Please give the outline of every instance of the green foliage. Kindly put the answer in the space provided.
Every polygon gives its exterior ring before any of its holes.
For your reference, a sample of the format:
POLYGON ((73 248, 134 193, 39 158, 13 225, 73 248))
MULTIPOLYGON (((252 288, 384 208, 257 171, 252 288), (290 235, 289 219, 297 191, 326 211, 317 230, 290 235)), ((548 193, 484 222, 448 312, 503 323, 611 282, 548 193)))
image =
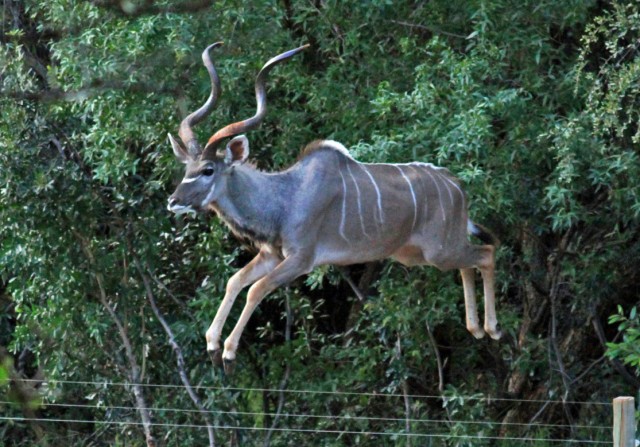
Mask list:
MULTIPOLYGON (((209 2, 32 0, 5 4, 0 51, 0 255, 0 347, 7 347, 16 361, 0 365, 0 388, 5 395, 16 390, 2 384, 14 366, 19 375, 49 380, 39 391, 46 403, 77 406, 7 407, 6 414, 97 421, 85 424, 1 425, 5 445, 54 445, 62 438, 70 445, 144 445, 143 437, 140 420, 131 386, 134 375, 119 325, 131 344, 142 384, 168 384, 177 388, 142 388, 149 407, 195 409, 182 385, 168 337, 151 309, 139 265, 151 281, 151 290, 186 359, 186 374, 197 389, 215 425, 268 429, 276 418, 282 384, 307 393, 284 393, 278 427, 360 433, 314 433, 313 445, 405 445, 405 419, 443 421, 434 425, 412 422, 414 432, 441 434, 430 445, 496 445, 468 437, 503 435, 608 440, 607 434, 502 424, 540 422, 589 426, 606 424, 610 416, 589 408, 490 400, 495 397, 610 401, 611 393, 630 393, 631 387, 604 362, 591 325, 609 316, 623 336, 608 344, 607 357, 624 361, 639 377, 637 300, 640 201, 639 120, 640 59, 638 55, 640 11, 634 2, 474 0, 415 2, 343 2, 233 1, 209 2), (261 129, 250 134, 253 159, 261 169, 278 169, 290 165, 307 142, 323 137, 341 141, 363 162, 425 161, 445 166, 465 183, 473 217, 499 235, 498 314, 506 339, 500 342, 476 341, 466 331, 460 275, 385 263, 368 283, 368 300, 360 304, 337 270, 326 266, 267 299, 256 312, 240 346, 236 376, 225 377, 211 369, 202 337, 220 302, 228 277, 252 256, 213 216, 177 218, 165 212, 166 199, 182 172, 165 139, 185 115, 204 102, 210 87, 198 55, 206 45, 219 39, 226 44, 213 55, 224 89, 216 111, 196 129, 202 141, 223 125, 254 114, 253 78, 263 63, 278 52, 308 42, 313 46, 298 59, 275 69, 269 79, 269 112, 261 129), (291 310, 291 340, 284 339, 288 300, 291 310)), ((166 445, 205 445, 207 431, 158 425, 152 431, 166 445)), ((266 431, 217 429, 218 444, 261 444, 266 431)), ((153 423, 203 425, 198 412, 153 411, 153 423)), ((309 445, 309 433, 273 432, 272 445, 309 445)), ((226 333, 240 313, 242 295, 231 313, 226 333)), ((353 268, 354 281, 367 276, 364 267, 353 268)))
POLYGON ((618 330, 624 334, 621 342, 611 342, 607 344, 608 348, 607 355, 612 358, 620 359, 626 364, 634 368, 636 374, 640 376, 640 349, 638 343, 640 339, 640 318, 637 313, 637 307, 634 306, 630 311, 627 318, 622 307, 618 305, 618 313, 613 315, 609 319, 610 324, 618 324, 618 330))

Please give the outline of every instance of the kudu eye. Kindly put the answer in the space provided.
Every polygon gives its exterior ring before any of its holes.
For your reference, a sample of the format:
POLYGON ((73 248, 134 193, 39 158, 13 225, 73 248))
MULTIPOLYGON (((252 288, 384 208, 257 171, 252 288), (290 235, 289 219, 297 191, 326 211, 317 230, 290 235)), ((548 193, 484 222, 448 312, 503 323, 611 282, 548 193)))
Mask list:
POLYGON ((206 167, 201 171, 201 173, 202 175, 207 176, 212 176, 214 173, 214 168, 210 166, 206 167))

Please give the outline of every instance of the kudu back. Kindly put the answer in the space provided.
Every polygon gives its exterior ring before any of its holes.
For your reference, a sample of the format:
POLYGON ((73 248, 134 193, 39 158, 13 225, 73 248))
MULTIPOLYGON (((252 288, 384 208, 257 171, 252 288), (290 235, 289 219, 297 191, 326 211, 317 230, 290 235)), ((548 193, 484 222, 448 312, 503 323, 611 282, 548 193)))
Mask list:
POLYGON ((260 249, 255 258, 229 279, 224 297, 206 336, 207 348, 216 362, 223 362, 227 371, 232 365, 243 329, 255 308, 268 293, 323 264, 345 265, 392 258, 405 265, 432 265, 442 270, 460 269, 464 291, 467 329, 478 339, 486 333, 496 340, 500 338, 495 311, 494 296, 495 239, 490 232, 469 220, 467 199, 457 180, 446 169, 419 162, 400 164, 369 164, 356 161, 342 144, 328 140, 314 141, 304 149, 298 162, 284 171, 272 173, 261 172, 246 162, 249 155, 249 141, 242 133, 258 127, 266 112, 266 77, 275 65, 304 50, 305 46, 283 53, 267 62, 256 78, 257 113, 252 117, 226 126, 215 133, 203 148, 195 139, 192 127, 211 113, 220 92, 220 82, 208 52, 222 43, 216 43, 206 49, 201 56, 211 79, 211 93, 205 104, 182 121, 179 132, 182 143, 168 135, 176 157, 187 166, 185 176, 169 199, 168 209, 176 213, 214 211, 238 237, 252 241, 260 249), (224 343, 222 353, 220 342, 222 327, 238 294, 250 284, 246 303, 235 327, 224 343), (475 295, 475 268, 481 271, 484 287, 484 331, 479 324, 475 295), (478 237, 485 245, 471 245, 468 234, 478 237), (221 143, 230 138, 223 149, 221 143))

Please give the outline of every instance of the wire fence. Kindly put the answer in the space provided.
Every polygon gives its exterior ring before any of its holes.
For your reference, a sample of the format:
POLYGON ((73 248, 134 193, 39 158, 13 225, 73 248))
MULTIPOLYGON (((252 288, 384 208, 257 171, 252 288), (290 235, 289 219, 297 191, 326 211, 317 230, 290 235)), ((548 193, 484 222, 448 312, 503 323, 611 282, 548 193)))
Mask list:
MULTIPOLYGON (((366 397, 389 398, 430 399, 445 400, 450 398, 445 395, 410 394, 375 392, 364 392, 332 390, 288 389, 244 387, 218 386, 211 386, 197 385, 193 388, 197 390, 250 392, 258 392, 300 394, 355 396, 366 397)), ((487 403, 496 402, 532 403, 551 404, 580 405, 612 406, 612 402, 584 401, 553 399, 525 399, 472 395, 457 395, 451 399, 461 399, 465 401, 483 401, 487 403)), ((63 384, 129 387, 136 386, 151 388, 161 388, 184 389, 184 385, 174 384, 136 383, 126 382, 88 381, 62 380, 55 380, 45 381, 33 379, 22 379, 26 382, 37 382, 43 384, 63 384)))
MULTIPOLYGON (((58 402, 54 399, 40 401, 40 409, 82 409, 108 412, 104 419, 98 420, 57 417, 0 416, 0 421, 31 423, 93 424, 103 427, 143 426, 142 422, 134 420, 125 420, 120 412, 134 413, 141 410, 147 410, 166 419, 175 419, 182 415, 206 414, 215 416, 217 420, 235 421, 235 423, 206 425, 190 423, 152 422, 151 426, 173 429, 200 429, 233 430, 245 432, 265 432, 325 435, 355 435, 359 436, 428 439, 447 439, 470 441, 539 443, 574 445, 612 445, 611 441, 599 440, 607 437, 612 426, 595 425, 482 421, 484 420, 369 416, 357 414, 344 414, 340 415, 300 413, 211 410, 204 410, 170 407, 155 407, 143 408, 121 405, 58 402), (500 427, 518 429, 526 434, 521 436, 510 436, 504 432, 499 436, 488 435, 483 432, 500 427), (586 439, 573 439, 553 437, 557 430, 564 430, 574 436, 577 429, 586 439), (283 426, 259 426, 264 417, 284 420, 283 426), (349 423, 374 424, 374 428, 354 429, 349 423), (453 432, 452 427, 461 427, 478 434, 461 434, 453 432), (540 437, 527 435, 534 429, 543 430, 548 435, 540 437), (319 427, 304 427, 304 422, 315 421, 319 427), (398 424, 404 424, 405 429, 390 430, 398 424), (327 428, 328 424, 340 424, 340 428, 327 428)), ((314 395, 378 398, 398 398, 450 400, 541 404, 545 405, 554 404, 588 405, 604 410, 612 406, 610 402, 560 400, 556 399, 525 399, 472 395, 447 397, 442 395, 386 393, 382 392, 296 389, 214 386, 195 386, 199 391, 216 391, 246 393, 287 393, 301 396, 314 395)), ((101 388, 138 386, 153 389, 184 389, 183 385, 100 381, 62 380, 43 381, 23 378, 23 382, 38 382, 39 385, 54 388, 59 385, 86 386, 101 388)), ((0 406, 11 405, 11 401, 0 401, 0 406)))
MULTIPOLYGON (((150 407, 141 409, 155 412, 170 413, 207 414, 233 416, 270 417, 278 416, 283 418, 296 419, 313 419, 351 422, 351 421, 398 422, 407 422, 428 425, 465 425, 498 426, 534 428, 567 428, 591 430, 611 430, 611 426, 585 425, 573 424, 575 425, 559 424, 535 423, 501 422, 470 420, 405 418, 349 415, 324 415, 297 413, 281 413, 240 411, 210 410, 203 411, 196 409, 168 408, 159 407, 150 407)), ((42 407, 63 408, 78 408, 99 410, 139 411, 140 407, 126 406, 79 404, 50 403, 44 402, 42 407)), ((0 401, 0 404, 10 404, 10 401, 0 401)))
MULTIPOLYGON (((323 429, 313 428, 271 427, 247 426, 220 425, 212 425, 215 430, 267 431, 314 434, 351 435, 405 437, 420 438, 479 440, 504 441, 562 443, 569 444, 611 445, 613 443, 607 441, 525 437, 506 437, 479 435, 465 435, 442 433, 389 432, 358 430, 323 429)), ((19 422, 71 423, 137 426, 142 426, 143 422, 129 421, 103 421, 57 418, 42 418, 12 417, 0 416, 0 420, 19 422)), ((183 423, 161 423, 153 422, 147 425, 158 427, 202 429, 210 428, 206 425, 183 423)))

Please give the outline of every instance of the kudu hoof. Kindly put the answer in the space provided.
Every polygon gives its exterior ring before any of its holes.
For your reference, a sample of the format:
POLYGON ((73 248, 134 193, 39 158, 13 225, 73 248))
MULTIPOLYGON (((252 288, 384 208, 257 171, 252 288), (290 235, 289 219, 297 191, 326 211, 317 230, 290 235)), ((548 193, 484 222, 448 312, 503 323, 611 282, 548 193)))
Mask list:
POLYGON ((481 339, 485 337, 485 333, 482 329, 478 327, 479 328, 467 328, 470 333, 477 339, 481 339))
POLYGON ((215 367, 222 367, 223 365, 222 354, 222 350, 220 349, 216 349, 212 351, 208 351, 209 356, 212 362, 215 367))
POLYGON ((486 333, 494 340, 499 340, 502 338, 503 334, 503 332, 498 328, 497 328, 489 330, 485 329, 486 333))
POLYGON ((235 371, 236 363, 235 359, 226 359, 222 358, 224 370, 225 375, 229 376, 233 375, 234 371, 235 371))

